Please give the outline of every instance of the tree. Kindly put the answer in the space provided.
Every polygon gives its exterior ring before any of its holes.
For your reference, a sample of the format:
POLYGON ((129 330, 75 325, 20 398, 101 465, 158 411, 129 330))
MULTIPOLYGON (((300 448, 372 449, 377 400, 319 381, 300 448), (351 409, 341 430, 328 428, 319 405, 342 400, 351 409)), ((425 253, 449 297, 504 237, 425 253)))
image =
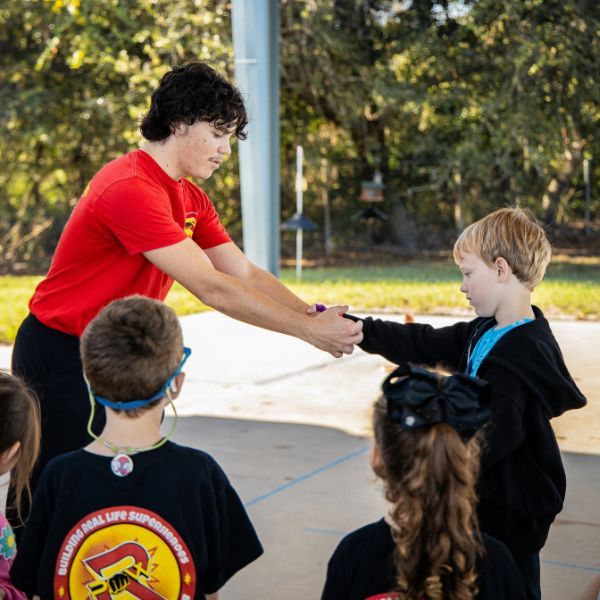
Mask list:
MULTIPOLYGON (((75 202, 95 172, 107 161, 137 146, 140 140, 138 122, 147 109, 149 96, 161 77, 171 66, 193 60, 204 60, 231 76, 232 56, 229 4, 225 1, 163 0, 56 0, 52 2, 6 0, 0 7, 0 66, 3 76, 0 85, 2 131, 0 137, 0 268, 13 268, 16 262, 24 260, 43 267, 75 202)), ((228 199, 236 189, 236 161, 230 161, 208 187, 228 199)), ((238 210, 225 203, 221 208, 225 221, 238 210)))
MULTIPOLYGON (((582 215, 581 161, 600 156, 600 140, 596 134, 600 101, 600 5, 594 0, 412 0, 281 0, 281 87, 282 207, 285 219, 294 209, 293 180, 295 144, 305 146, 307 187, 306 210, 315 220, 321 220, 322 186, 326 184, 338 236, 350 240, 361 228, 352 218, 359 209, 360 183, 381 170, 386 188, 383 208, 391 217, 391 239, 401 242, 412 228, 413 238, 446 245, 459 227, 500 205, 519 203, 550 223, 582 215)), ((174 64, 203 59, 232 77, 232 58, 230 4, 225 0, 5 0, 0 6, 0 269, 10 269, 22 260, 39 269, 45 266, 74 203, 93 174, 108 160, 137 146, 140 140, 137 125, 162 74, 174 64)), ((233 235, 241 231, 236 152, 213 179, 203 183, 233 235)))

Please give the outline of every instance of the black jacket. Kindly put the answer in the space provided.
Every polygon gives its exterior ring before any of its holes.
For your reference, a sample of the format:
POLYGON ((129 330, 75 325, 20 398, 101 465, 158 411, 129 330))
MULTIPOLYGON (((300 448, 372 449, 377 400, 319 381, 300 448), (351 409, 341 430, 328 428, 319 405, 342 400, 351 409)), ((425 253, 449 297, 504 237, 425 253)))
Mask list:
MULTIPOLYGON (((567 370, 562 354, 546 320, 538 307, 533 307, 536 319, 506 333, 495 345, 479 367, 477 375, 491 383, 493 417, 487 429, 480 481, 480 501, 478 511, 481 529, 504 542, 515 556, 523 556, 536 552, 544 545, 551 523, 562 508, 566 485, 565 473, 556 439, 549 420, 570 409, 583 407, 586 401, 567 370)), ((408 361, 432 366, 443 365, 454 371, 465 372, 469 355, 482 334, 497 323, 494 318, 480 318, 437 329, 427 325, 414 323, 405 325, 366 317, 363 324, 364 341, 359 346, 367 352, 379 354, 395 363, 408 361)))

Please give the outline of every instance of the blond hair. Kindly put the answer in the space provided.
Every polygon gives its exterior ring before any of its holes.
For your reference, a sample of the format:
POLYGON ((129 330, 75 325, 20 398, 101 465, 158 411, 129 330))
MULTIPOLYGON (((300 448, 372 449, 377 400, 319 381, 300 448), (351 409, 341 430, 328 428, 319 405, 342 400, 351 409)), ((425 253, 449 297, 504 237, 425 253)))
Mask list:
POLYGON ((532 215, 520 208, 503 208, 495 211, 467 227, 460 235, 454 246, 453 253, 455 262, 459 263, 464 253, 474 253, 491 267, 497 258, 502 257, 507 261, 517 279, 531 291, 542 281, 551 257, 551 247, 543 229, 536 222, 532 215))
POLYGON ((392 534, 395 544, 394 559, 397 589, 405 600, 472 600, 477 592, 477 557, 483 551, 478 539, 478 523, 476 513, 476 483, 479 470, 479 444, 475 436, 466 445, 455 430, 445 423, 405 431, 388 417, 386 397, 382 396, 375 404, 373 420, 375 439, 384 468, 376 473, 384 480, 386 498, 391 504, 392 534))
MULTIPOLYGON (((177 368, 182 358, 183 340, 180 324, 173 310, 161 302, 142 296, 132 296, 111 302, 89 323, 82 335, 80 348, 84 372, 95 394, 117 402, 126 402, 151 397, 164 385, 177 368)), ((120 412, 134 418, 159 403, 160 399, 144 407, 120 412)))

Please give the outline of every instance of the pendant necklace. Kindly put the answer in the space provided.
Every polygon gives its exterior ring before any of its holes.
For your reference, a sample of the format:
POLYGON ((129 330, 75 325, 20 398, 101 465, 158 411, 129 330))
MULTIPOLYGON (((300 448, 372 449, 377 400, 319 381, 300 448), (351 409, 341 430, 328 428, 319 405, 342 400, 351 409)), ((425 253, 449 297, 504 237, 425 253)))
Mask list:
POLYGON ((131 455, 157 449, 166 443, 174 431, 178 417, 171 395, 168 389, 166 393, 170 401, 170 405, 173 411, 174 416, 173 423, 169 432, 167 435, 151 446, 139 448, 129 447, 119 447, 114 445, 92 431, 92 427, 95 411, 95 406, 94 397, 88 384, 87 383, 90 396, 91 411, 87 426, 87 431, 91 437, 112 451, 115 455, 110 463, 112 473, 118 477, 126 477, 133 471, 134 465, 131 455))
POLYGON ((95 439, 116 454, 110 463, 112 473, 118 477, 126 477, 133 471, 134 465, 131 455, 153 450, 159 448, 167 442, 168 436, 163 438, 156 443, 148 447, 138 448, 129 447, 121 448, 116 446, 99 436, 95 439))

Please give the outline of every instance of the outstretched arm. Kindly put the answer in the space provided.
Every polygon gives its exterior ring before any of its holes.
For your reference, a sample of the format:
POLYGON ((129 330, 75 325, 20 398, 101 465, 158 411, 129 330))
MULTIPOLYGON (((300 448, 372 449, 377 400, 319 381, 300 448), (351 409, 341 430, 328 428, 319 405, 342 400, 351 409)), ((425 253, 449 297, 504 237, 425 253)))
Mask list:
MULTIPOLYGON (((348 307, 334 307, 314 317, 301 312, 302 305, 294 309, 236 277, 216 269, 207 254, 190 239, 186 239, 173 245, 145 252, 144 256, 160 269, 179 282, 204 303, 231 317, 257 326, 297 337, 337 357, 344 353, 349 354, 353 351, 353 346, 362 340, 362 323, 356 323, 339 317, 348 307)), ((284 295, 280 288, 271 283, 268 278, 262 277, 261 284, 277 296, 284 295)), ((237 272, 233 266, 224 267, 222 263, 232 260, 221 257, 220 266, 233 273, 237 272)), ((285 296, 288 302, 292 302, 292 292, 285 296)))
MULTIPOLYGON (((391 321, 368 317, 363 320, 363 333, 364 337, 360 347, 368 353, 381 355, 388 360, 397 364, 406 361, 434 366, 442 364, 453 370, 457 369, 461 356, 464 352, 472 333, 473 323, 460 322, 450 326, 438 328, 425 324, 416 323, 402 324, 391 321)), ((352 315, 347 315, 347 319, 360 320, 352 315)))
POLYGON ((233 242, 227 243, 205 250, 205 252, 216 270, 233 276, 292 310, 303 314, 307 312, 309 305, 297 296, 269 272, 254 265, 233 242))

